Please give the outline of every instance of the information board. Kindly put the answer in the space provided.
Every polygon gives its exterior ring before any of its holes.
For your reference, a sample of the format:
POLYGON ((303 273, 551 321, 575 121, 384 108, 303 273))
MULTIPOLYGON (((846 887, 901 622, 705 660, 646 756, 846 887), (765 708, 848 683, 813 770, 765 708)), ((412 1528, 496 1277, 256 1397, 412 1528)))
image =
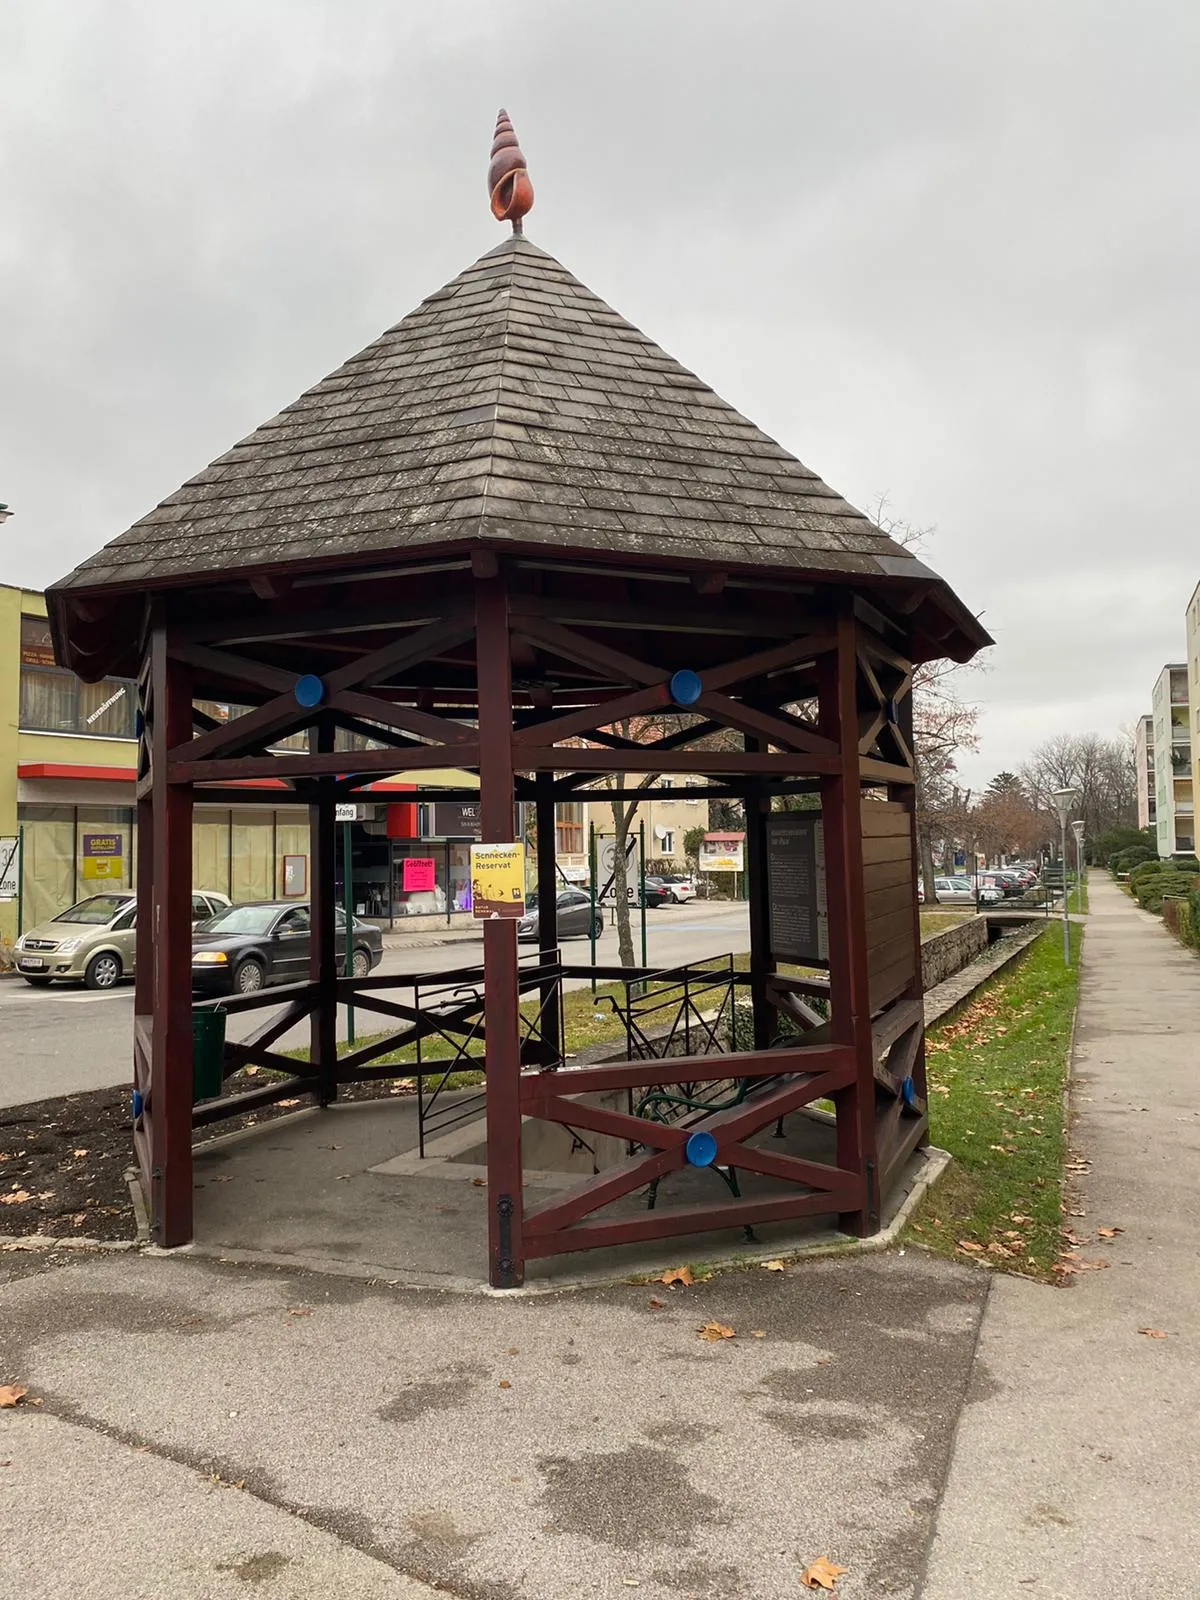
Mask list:
POLYGON ((802 963, 825 963, 828 958, 828 932, 823 830, 819 813, 776 812, 766 817, 770 950, 773 958, 802 963))
POLYGON ((470 850, 470 867, 473 917, 478 920, 505 919, 519 919, 525 912, 524 887, 524 843, 514 841, 471 845, 470 850))

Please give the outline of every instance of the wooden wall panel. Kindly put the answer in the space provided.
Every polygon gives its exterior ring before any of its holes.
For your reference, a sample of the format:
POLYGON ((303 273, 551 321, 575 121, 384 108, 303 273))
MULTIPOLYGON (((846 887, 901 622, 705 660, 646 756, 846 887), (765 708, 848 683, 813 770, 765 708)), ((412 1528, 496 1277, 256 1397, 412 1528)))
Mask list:
POLYGON ((904 991, 915 977, 919 955, 911 905, 914 889, 910 820, 906 808, 898 803, 865 800, 861 803, 864 859, 863 882, 866 924, 870 1006, 873 1014, 904 991))

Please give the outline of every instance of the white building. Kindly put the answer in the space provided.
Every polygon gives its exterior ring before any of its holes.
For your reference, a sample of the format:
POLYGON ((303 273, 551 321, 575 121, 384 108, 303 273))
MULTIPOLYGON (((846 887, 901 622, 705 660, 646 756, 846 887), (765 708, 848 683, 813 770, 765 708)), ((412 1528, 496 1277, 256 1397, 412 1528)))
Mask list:
POLYGON ((1145 714, 1138 719, 1135 737, 1135 759, 1137 778, 1137 826, 1141 829, 1156 827, 1156 793, 1153 721, 1153 715, 1145 714))
POLYGON ((1189 703, 1189 670, 1186 662, 1165 665, 1154 686, 1152 697, 1153 741, 1158 849, 1160 857, 1195 854, 1191 725, 1192 715, 1189 703))

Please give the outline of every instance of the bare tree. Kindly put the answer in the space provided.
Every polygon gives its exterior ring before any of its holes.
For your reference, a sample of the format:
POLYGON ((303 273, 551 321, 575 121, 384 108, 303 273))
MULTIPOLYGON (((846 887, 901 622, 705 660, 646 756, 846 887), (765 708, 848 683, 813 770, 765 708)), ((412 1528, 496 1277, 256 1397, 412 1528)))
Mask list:
MULTIPOLYGON (((974 663, 967 667, 944 660, 919 664, 913 671, 912 697, 917 825, 921 875, 927 903, 936 902, 935 875, 935 846, 940 843, 952 848, 955 835, 965 837, 965 808, 956 782, 958 753, 978 748, 978 708, 962 695, 967 675, 979 669, 974 663)), ((880 496, 868 513, 876 526, 905 548, 920 549, 934 536, 935 527, 918 527, 891 516, 885 494, 880 496)))

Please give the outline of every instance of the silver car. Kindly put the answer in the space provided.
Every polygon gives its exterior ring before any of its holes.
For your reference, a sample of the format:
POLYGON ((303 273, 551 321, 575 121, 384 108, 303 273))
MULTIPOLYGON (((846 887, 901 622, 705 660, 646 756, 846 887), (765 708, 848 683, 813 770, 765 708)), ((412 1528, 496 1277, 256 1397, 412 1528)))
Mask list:
MULTIPOLYGON (((110 989, 135 970, 137 898, 129 891, 93 895, 21 936, 15 946, 17 970, 29 985, 44 987, 57 980, 82 980, 89 989, 110 989)), ((231 906, 228 896, 216 891, 203 890, 192 893, 192 924, 231 906)))

